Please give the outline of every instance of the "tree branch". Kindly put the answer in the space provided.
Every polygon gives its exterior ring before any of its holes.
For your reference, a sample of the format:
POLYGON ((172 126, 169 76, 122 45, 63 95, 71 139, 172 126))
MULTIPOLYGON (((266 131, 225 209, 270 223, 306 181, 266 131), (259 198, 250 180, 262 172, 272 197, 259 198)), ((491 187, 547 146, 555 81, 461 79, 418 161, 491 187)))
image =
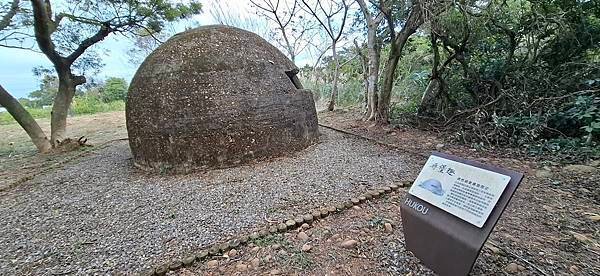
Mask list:
POLYGON ((4 30, 5 28, 9 26, 12 20, 12 19, 17 13, 19 9, 19 4, 20 0, 13 0, 10 7, 8 12, 4 15, 0 21, 0 31, 4 30))
POLYGON ((66 59, 69 64, 71 64, 85 52, 88 48, 101 41, 114 31, 113 30, 108 22, 105 22, 97 33, 81 42, 79 45, 66 59))
POLYGON ((40 49, 50 60, 55 66, 63 63, 64 60, 55 49, 55 46, 51 39, 51 32, 50 25, 54 23, 50 19, 51 14, 47 14, 51 10, 49 1, 37 0, 31 0, 32 5, 33 9, 34 23, 34 29, 36 40, 40 49))

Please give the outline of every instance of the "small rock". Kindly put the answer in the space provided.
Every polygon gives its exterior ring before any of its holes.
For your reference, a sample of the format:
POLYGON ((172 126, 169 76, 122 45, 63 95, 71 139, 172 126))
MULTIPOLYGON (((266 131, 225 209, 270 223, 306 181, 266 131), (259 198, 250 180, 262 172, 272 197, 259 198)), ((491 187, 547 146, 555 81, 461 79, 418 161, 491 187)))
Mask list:
POLYGON ((297 236, 300 240, 304 241, 306 241, 310 238, 309 237, 305 232, 301 232, 300 233, 299 232, 297 236))
POLYGON ((354 240, 350 239, 352 240, 347 240, 341 243, 340 246, 343 248, 351 249, 357 246, 358 242, 359 241, 354 240))
POLYGON ((330 239, 333 240, 338 240, 340 238, 340 234, 335 234, 333 235, 332 235, 330 239))
POLYGON ((235 257, 237 254, 238 253, 236 249, 232 249, 226 254, 230 257, 235 257))
POLYGON ((571 172, 584 174, 585 173, 593 173, 597 171, 598 169, 594 167, 585 165, 569 165, 564 167, 564 170, 570 171, 571 172))
POLYGON ((588 219, 593 221, 598 222, 600 221, 600 215, 596 214, 594 214, 590 213, 588 217, 588 219))
POLYGON ((207 266, 209 269, 216 268, 218 265, 218 261, 216 260, 212 260, 207 262, 207 266))
POLYGON ((311 227, 310 226, 310 225, 306 223, 303 223, 301 226, 302 229, 305 230, 311 227))
POLYGON ((569 271, 574 274, 577 274, 579 272, 579 268, 575 265, 571 265, 569 268, 569 271))
POLYGON ((312 248, 312 246, 308 244, 304 244, 301 249, 303 252, 307 252, 311 250, 312 248))
POLYGON ((274 270, 271 270, 269 274, 272 275, 279 275, 283 273, 281 271, 277 269, 272 269, 274 270))
POLYGON ((445 147, 445 145, 441 143, 436 145, 436 149, 443 149, 441 148, 445 147))
POLYGON ((281 246, 280 244, 274 244, 270 247, 274 250, 276 250, 282 247, 281 246))
POLYGON ((363 209, 359 206, 353 206, 352 208, 355 210, 360 210, 363 209))
POLYGON ((260 259, 259 258, 256 258, 252 259, 250 263, 251 263, 251 266, 255 268, 259 267, 260 263, 260 259))
POLYGON ((503 269, 508 273, 509 273, 513 274, 518 272, 519 271, 518 266, 517 264, 513 262, 514 263, 510 263, 503 269))
POLYGON ((260 250, 260 247, 256 246, 252 248, 251 251, 252 252, 256 252, 260 250))
POLYGON ((391 224, 390 223, 386 223, 384 224, 385 232, 389 233, 393 233, 393 228, 391 224))

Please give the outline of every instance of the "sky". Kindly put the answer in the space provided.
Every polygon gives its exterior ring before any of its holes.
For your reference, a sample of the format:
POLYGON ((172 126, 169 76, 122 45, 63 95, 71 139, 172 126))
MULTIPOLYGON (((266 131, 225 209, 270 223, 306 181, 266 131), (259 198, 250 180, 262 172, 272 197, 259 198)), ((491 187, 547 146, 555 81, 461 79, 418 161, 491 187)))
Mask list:
MULTIPOLYGON (((43 54, 25 50, 0 47, 0 82, 5 89, 16 98, 26 97, 32 91, 39 89, 39 80, 32 72, 33 68, 41 66, 47 67, 51 67, 51 64, 43 54)), ((127 52, 132 45, 132 41, 124 37, 113 34, 100 43, 102 48, 108 50, 107 53, 102 56, 102 60, 105 65, 101 70, 100 76, 94 76, 101 78, 111 77, 121 77, 130 81, 138 67, 130 62, 127 52)), ((210 11, 218 0, 205 0, 200 2, 203 4, 203 12, 191 19, 201 25, 207 25, 216 23, 211 16, 210 11)), ((234 9, 236 14, 243 16, 256 16, 250 12, 250 4, 248 0, 219 0, 230 9, 234 9)), ((1 4, 6 0, 0 0, 1 4)))

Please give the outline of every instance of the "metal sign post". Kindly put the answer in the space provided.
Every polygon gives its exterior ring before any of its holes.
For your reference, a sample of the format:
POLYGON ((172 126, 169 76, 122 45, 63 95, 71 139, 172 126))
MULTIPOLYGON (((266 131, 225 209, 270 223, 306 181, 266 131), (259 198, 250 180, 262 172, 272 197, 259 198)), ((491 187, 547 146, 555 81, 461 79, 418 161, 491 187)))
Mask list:
POLYGON ((411 251, 427 266, 440 275, 468 275, 472 268, 484 244, 523 178, 523 174, 508 170, 467 160, 446 154, 434 152, 430 157, 401 205, 402 222, 407 249, 411 251))

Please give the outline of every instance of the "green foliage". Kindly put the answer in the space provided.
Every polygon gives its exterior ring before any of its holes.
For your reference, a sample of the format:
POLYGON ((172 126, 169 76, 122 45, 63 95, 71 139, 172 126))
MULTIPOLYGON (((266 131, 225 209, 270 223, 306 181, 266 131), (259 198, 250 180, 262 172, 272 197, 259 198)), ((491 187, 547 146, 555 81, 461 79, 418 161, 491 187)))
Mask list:
MULTIPOLYGON (((80 115, 93 114, 105 112, 121 111, 125 111, 125 102, 121 100, 114 101, 106 103, 95 97, 83 96, 77 96, 73 101, 70 112, 73 115, 80 115)), ((38 119, 50 118, 51 111, 51 107, 44 108, 25 108, 31 114, 33 118, 38 119)), ((12 124, 16 122, 8 112, 0 112, 0 124, 12 124)))
POLYGON ((81 97, 75 97, 71 106, 71 110, 75 115, 92 114, 104 112, 120 111, 125 109, 125 102, 121 100, 114 101, 106 103, 94 97, 89 97, 83 96, 81 97))
POLYGON ((600 132, 600 97, 584 96, 579 96, 576 101, 573 107, 566 112, 572 119, 577 119, 583 126, 580 128, 585 131, 587 135, 589 135, 600 132))
MULTIPOLYGON (((32 108, 26 107, 26 109, 34 119, 49 118, 50 116, 51 108, 32 108)), ((16 123, 16 122, 12 116, 7 112, 0 112, 0 124, 11 124, 16 123)))
POLYGON ((596 159, 600 158, 600 147, 596 144, 590 144, 585 139, 575 138, 556 138, 548 140, 543 139, 527 147, 527 151, 529 154, 534 156, 539 155, 543 155, 550 156, 554 159, 559 160, 563 160, 571 162, 578 162, 590 159, 596 159))
POLYGON ((126 99, 128 88, 128 84, 126 80, 122 78, 111 77, 107 79, 104 85, 102 92, 102 100, 106 103, 117 101, 125 101, 126 99))
POLYGON ((56 77, 49 75, 44 75, 41 80, 40 89, 32 92, 29 95, 30 100, 26 106, 31 107, 40 108, 44 106, 48 106, 52 105, 54 98, 58 92, 58 80, 56 77))

